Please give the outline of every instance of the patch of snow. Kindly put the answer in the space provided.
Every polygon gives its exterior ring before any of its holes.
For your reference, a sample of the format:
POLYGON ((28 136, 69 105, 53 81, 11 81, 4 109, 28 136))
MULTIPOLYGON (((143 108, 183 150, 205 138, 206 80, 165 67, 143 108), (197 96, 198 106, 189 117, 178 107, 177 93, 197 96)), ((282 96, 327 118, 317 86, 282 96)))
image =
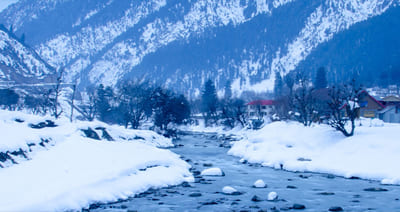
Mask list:
POLYGON ((193 178, 189 170, 190 166, 171 151, 157 148, 159 146, 172 146, 171 140, 149 131, 135 130, 130 130, 117 126, 110 126, 100 122, 83 122, 79 121, 71 123, 65 118, 55 120, 56 127, 48 127, 41 129, 33 129, 29 126, 30 122, 35 124, 51 118, 31 115, 19 112, 0 111, 0 133, 3 137, 0 142, 0 151, 2 152, 20 149, 29 151, 29 143, 36 142, 42 138, 51 138, 53 146, 29 152, 29 160, 20 160, 18 164, 0 170, 0 186, 2 190, 0 197, 0 211, 53 211, 76 210, 87 207, 92 203, 113 201, 126 198, 135 194, 146 191, 147 189, 179 184, 185 181, 193 182, 193 178), (105 128, 109 134, 113 137, 114 141, 96 140, 85 137, 82 129, 92 128, 101 136, 101 130, 96 130, 97 127, 105 128))
POLYGON ((301 124, 296 122, 274 122, 257 131, 249 131, 242 136, 245 138, 234 143, 228 154, 236 156, 253 163, 257 163, 278 169, 282 169, 293 171, 304 171, 326 173, 347 177, 355 176, 366 179, 379 180, 385 183, 400 184, 400 170, 395 168, 400 158, 400 144, 398 141, 399 124, 386 124, 380 127, 376 127, 367 120, 363 119, 360 126, 358 121, 354 136, 350 137, 345 137, 339 132, 327 125, 314 125, 310 127, 305 127, 301 124))

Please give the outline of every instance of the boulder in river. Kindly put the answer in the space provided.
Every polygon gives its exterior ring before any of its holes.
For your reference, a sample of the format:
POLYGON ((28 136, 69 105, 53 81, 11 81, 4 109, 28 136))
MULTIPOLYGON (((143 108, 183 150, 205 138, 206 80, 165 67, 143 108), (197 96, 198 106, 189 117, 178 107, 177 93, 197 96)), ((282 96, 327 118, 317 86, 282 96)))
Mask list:
POLYGON ((266 188, 267 187, 264 181, 260 179, 256 181, 255 181, 253 185, 254 188, 266 188))
POLYGON ((365 191, 374 192, 378 192, 389 191, 387 189, 383 188, 375 187, 377 188, 367 188, 363 190, 365 191))
POLYGON ((223 186, 222 192, 223 194, 230 195, 238 195, 242 194, 242 193, 238 191, 234 188, 230 186, 225 186, 224 188, 223 186))
POLYGON ((259 202, 263 200, 262 199, 256 195, 254 195, 251 200, 251 201, 255 202, 259 202))
POLYGON ((268 201, 274 201, 278 199, 278 194, 275 192, 270 192, 268 195, 268 201))
POLYGON ((204 176, 225 176, 224 172, 219 168, 208 168, 210 169, 206 169, 201 172, 201 175, 204 176))
POLYGON ((343 208, 342 207, 334 206, 335 207, 330 207, 329 210, 330 211, 336 212, 343 211, 343 208))
POLYGON ((306 208, 305 205, 299 204, 295 204, 291 207, 296 210, 302 210, 306 208))

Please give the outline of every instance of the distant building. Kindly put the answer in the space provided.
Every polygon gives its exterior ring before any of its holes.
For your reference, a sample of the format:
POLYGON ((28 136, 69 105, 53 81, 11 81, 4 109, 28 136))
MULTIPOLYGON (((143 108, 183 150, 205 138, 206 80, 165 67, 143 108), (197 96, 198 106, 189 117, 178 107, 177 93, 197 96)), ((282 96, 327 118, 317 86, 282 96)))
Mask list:
POLYGON ((275 112, 275 102, 272 100, 257 100, 247 103, 247 108, 248 116, 252 119, 258 118, 258 119, 266 117, 271 117, 275 112))
POLYGON ((369 94, 367 91, 363 90, 358 96, 358 103, 360 107, 360 115, 361 117, 370 118, 379 118, 379 111, 380 111, 386 107, 379 101, 369 94))
POLYGON ((384 122, 395 123, 400 123, 400 98, 396 96, 387 96, 381 100, 382 104, 385 105, 385 109, 379 111, 379 119, 383 120, 384 122))

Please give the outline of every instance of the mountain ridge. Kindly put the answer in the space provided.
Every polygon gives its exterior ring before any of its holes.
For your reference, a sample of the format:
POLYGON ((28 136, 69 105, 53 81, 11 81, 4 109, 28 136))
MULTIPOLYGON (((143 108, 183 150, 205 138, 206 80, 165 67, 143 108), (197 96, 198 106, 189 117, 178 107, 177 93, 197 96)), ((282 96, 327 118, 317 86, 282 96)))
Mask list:
MULTIPOLYGON (((359 23, 371 20, 394 8, 397 10, 400 1, 390 0, 351 1, 339 0, 318 0, 310 3, 295 0, 219 1, 196 0, 178 1, 155 0, 149 1, 123 1, 104 0, 96 1, 86 0, 80 1, 72 0, 34 1, 22 0, 0 14, 0 20, 13 27, 17 33, 36 32, 30 28, 35 28, 39 31, 45 27, 50 28, 41 39, 36 33, 31 40, 27 35, 27 42, 31 43, 41 56, 52 65, 66 67, 66 81, 78 81, 83 86, 94 83, 116 86, 121 82, 133 78, 143 77, 185 93, 190 96, 198 95, 205 80, 209 78, 213 79, 220 91, 227 81, 231 81, 235 96, 247 90, 258 92, 272 90, 275 72, 282 74, 298 70, 322 44, 330 43, 335 36, 350 29, 359 23), (55 12, 63 14, 75 7, 78 12, 74 12, 64 20, 59 19, 45 22, 55 12), (24 9, 28 11, 25 16, 21 14, 8 17, 13 11, 24 9), (51 29, 52 22, 61 21, 60 28, 51 29), (40 7, 45 7, 44 12, 38 12, 40 7), (37 17, 35 21, 28 16, 37 17)), ((339 67, 327 67, 335 70, 339 67)))

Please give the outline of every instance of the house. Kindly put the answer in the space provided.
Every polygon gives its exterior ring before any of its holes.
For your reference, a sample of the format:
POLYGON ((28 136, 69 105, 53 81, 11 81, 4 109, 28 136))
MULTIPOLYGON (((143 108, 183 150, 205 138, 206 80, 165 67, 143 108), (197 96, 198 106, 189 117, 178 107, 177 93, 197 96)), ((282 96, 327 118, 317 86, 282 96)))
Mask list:
POLYGON ((358 103, 360 107, 360 117, 371 118, 379 118, 379 111, 383 110, 385 107, 381 102, 377 100, 366 91, 364 90, 360 92, 358 96, 358 103))
POLYGON ((385 122, 392 123, 400 123, 400 105, 388 105, 386 108, 380 111, 379 112, 379 119, 380 119, 385 122))
POLYGON ((386 106, 389 105, 396 105, 400 104, 400 98, 396 96, 391 95, 391 96, 384 97, 381 101, 382 104, 386 106))
POLYGON ((395 123, 400 123, 400 98, 396 96, 387 96, 381 100, 382 104, 386 106, 386 108, 380 111, 379 112, 379 119, 383 120, 384 122, 395 123))
POLYGON ((271 117, 275 112, 275 102, 272 100, 254 100, 256 101, 252 101, 246 104, 247 108, 248 115, 250 118, 251 119, 260 119, 266 117, 271 117))

